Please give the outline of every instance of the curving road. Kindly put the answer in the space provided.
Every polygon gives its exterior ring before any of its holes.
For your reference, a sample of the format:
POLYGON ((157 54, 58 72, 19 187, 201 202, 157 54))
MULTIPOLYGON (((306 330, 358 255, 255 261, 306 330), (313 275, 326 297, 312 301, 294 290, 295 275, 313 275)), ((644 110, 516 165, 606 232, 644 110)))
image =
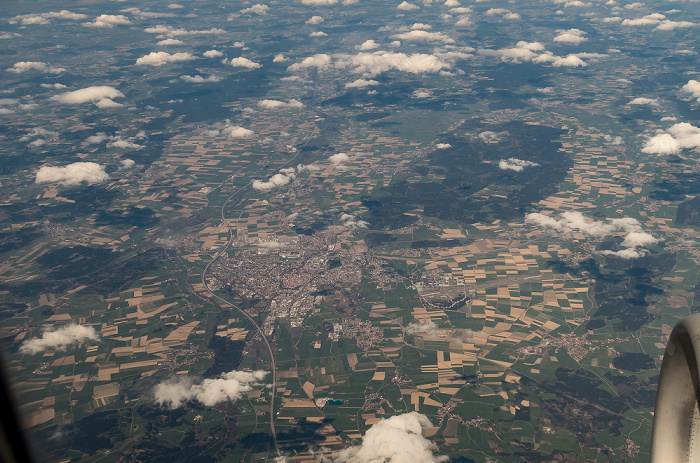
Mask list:
MULTIPOLYGON (((279 457, 281 454, 277 439, 274 416, 274 409, 276 394, 276 363, 273 350, 267 338, 258 323, 248 314, 242 309, 236 305, 215 294, 209 286, 207 282, 206 276, 211 266, 220 257, 227 252, 233 240, 233 230, 225 218, 225 209, 230 201, 237 195, 247 189, 248 185, 237 190, 229 196, 222 206, 221 211, 221 221, 226 224, 229 231, 229 239, 225 246, 221 249, 207 265, 202 272, 201 279, 204 287, 211 297, 216 299, 225 305, 233 307, 249 321, 255 328, 257 332, 263 340, 269 353, 272 376, 272 385, 270 403, 270 431, 275 449, 279 457)), ((239 203, 240 203, 245 196, 240 196, 239 203)))

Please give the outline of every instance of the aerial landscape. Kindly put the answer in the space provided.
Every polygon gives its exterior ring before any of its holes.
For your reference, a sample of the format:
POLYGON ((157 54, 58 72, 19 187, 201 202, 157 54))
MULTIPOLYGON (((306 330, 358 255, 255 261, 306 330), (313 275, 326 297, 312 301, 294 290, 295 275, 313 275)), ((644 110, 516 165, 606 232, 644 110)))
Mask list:
POLYGON ((0 359, 34 458, 40 462, 427 462, 648 462, 657 380, 667 340, 676 321, 700 310, 700 3, 691 1, 555 0, 289 0, 152 2, 98 1, 1 2, 0 35, 0 359))

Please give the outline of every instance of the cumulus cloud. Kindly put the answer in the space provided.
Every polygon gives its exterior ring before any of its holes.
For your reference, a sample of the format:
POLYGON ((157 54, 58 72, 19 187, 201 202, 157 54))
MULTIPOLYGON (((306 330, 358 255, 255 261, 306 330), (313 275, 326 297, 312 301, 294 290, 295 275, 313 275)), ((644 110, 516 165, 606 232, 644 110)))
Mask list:
POLYGON ((438 149, 448 149, 452 147, 452 145, 448 143, 438 143, 434 146, 438 149))
POLYGON ((48 329, 43 332, 40 338, 35 338, 24 341, 20 347, 19 351, 23 353, 34 354, 48 350, 66 350, 72 344, 88 341, 99 341, 99 336, 93 327, 84 325, 69 324, 55 329, 48 329))
POLYGON ((241 14, 249 14, 266 15, 270 9, 269 5, 263 4, 255 4, 250 7, 239 10, 241 14))
POLYGON ((16 63, 10 68, 8 68, 8 71, 16 73, 22 73, 30 71, 35 71, 45 73, 52 73, 56 74, 64 72, 65 68, 58 67, 54 67, 44 62, 32 61, 21 61, 16 63))
POLYGON ((519 19, 522 17, 518 13, 514 13, 507 9, 501 8, 491 8, 485 12, 485 16, 501 16, 502 18, 512 20, 519 19))
POLYGON ((221 62, 224 64, 229 64, 233 67, 240 67, 248 69, 256 69, 262 67, 262 65, 247 58, 243 57, 238 57, 230 60, 226 59, 221 62))
POLYGON ((409 324, 406 328, 406 332, 413 335, 418 334, 432 334, 436 332, 439 328, 434 322, 431 321, 427 323, 420 323, 416 322, 409 324))
POLYGON ((259 107, 267 109, 278 109, 282 108, 287 109, 297 109, 303 107, 302 103, 295 99, 288 100, 290 102, 285 102, 277 100, 269 99, 264 99, 257 103, 259 107))
POLYGON ((162 66, 169 63, 188 61, 196 59, 195 55, 185 52, 181 52, 172 54, 160 51, 162 52, 152 52, 149 54, 137 59, 135 65, 162 66))
POLYGON ((287 185, 295 178, 291 176, 284 173, 278 173, 269 178, 267 181, 258 180, 254 180, 252 185, 254 189, 259 190, 269 190, 277 187, 287 185))
POLYGON ((659 106, 659 103, 657 99, 653 99, 644 97, 637 97, 632 100, 627 104, 632 105, 640 105, 659 106))
POLYGON ((40 85, 44 88, 52 88, 59 89, 68 88, 68 86, 67 85, 59 84, 58 82, 54 84, 42 84, 40 85))
POLYGON ((369 463, 378 462, 425 463, 436 463, 449 461, 449 457, 436 455, 437 445, 422 436, 422 429, 433 425, 425 415, 415 412, 411 412, 381 420, 373 425, 364 435, 360 446, 348 448, 335 453, 332 458, 335 463, 369 463))
POLYGON ((309 34, 310 37, 324 37, 328 35, 325 32, 321 31, 316 31, 309 34))
POLYGON ((314 68, 323 69, 331 65, 331 59, 330 55, 326 54, 317 54, 306 58, 299 63, 295 63, 289 66, 288 70, 292 71, 296 71, 310 68, 314 68))
POLYGON ((428 24, 422 23, 414 23, 411 27, 412 30, 420 29, 424 29, 427 30, 432 29, 432 26, 428 24))
POLYGON ((657 25, 666 18, 665 15, 657 13, 653 13, 639 18, 631 19, 627 19, 623 20, 621 24, 624 26, 638 26, 657 25))
POLYGON ((539 166, 539 164, 531 161, 523 160, 515 158, 509 158, 500 160, 498 165, 500 170, 511 170, 517 172, 523 171, 525 167, 530 167, 539 166))
POLYGON ((221 78, 215 75, 211 75, 206 78, 200 75, 191 76, 187 75, 183 75, 179 78, 185 82, 194 83, 207 83, 218 82, 222 80, 221 78))
POLYGON ((323 22, 324 22, 324 18, 321 16, 315 15, 304 22, 307 24, 319 24, 323 22))
POLYGON ((367 40, 357 47, 359 50, 366 51, 375 49, 379 47, 379 44, 375 41, 371 39, 367 40))
POLYGON ((350 160, 349 156, 345 153, 339 153, 329 156, 328 160, 332 165, 337 166, 341 165, 349 161, 350 160))
POLYGON ((11 24, 15 24, 19 23, 23 25, 48 24, 54 19, 77 20, 88 19, 85 14, 74 13, 67 10, 62 10, 58 12, 50 12, 38 14, 19 15, 12 18, 8 21, 11 24))
POLYGON ((658 243, 658 239, 643 231, 640 223, 633 218, 609 219, 607 223, 588 220, 581 212, 564 212, 557 218, 539 213, 531 213, 526 216, 526 222, 533 223, 539 226, 559 232, 565 235, 579 233, 599 238, 607 236, 624 234, 625 236, 620 245, 621 249, 617 251, 606 250, 600 252, 600 254, 619 257, 625 259, 632 259, 644 256, 649 251, 643 247, 658 243))
POLYGON ((342 222, 344 227, 351 228, 357 228, 366 229, 369 223, 363 220, 360 220, 353 214, 342 213, 340 219, 342 222))
POLYGON ((700 81, 690 79, 682 88, 682 91, 690 94, 693 98, 697 98, 700 103, 700 81))
POLYGON ((109 86, 93 86, 69 92, 62 93, 51 98, 53 100, 63 104, 79 104, 93 102, 99 105, 109 104, 115 98, 125 97, 120 91, 113 87, 109 86))
POLYGON ((203 53, 204 58, 205 57, 210 58, 215 58, 223 56, 223 53, 217 50, 209 50, 203 53))
POLYGON ((408 41, 417 42, 440 42, 448 44, 455 43, 454 39, 440 32, 432 32, 424 30, 414 30, 394 35, 393 34, 392 38, 408 41))
POLYGON ((96 18, 93 22, 89 22, 83 23, 83 26, 90 27, 107 28, 111 28, 118 25, 131 25, 132 23, 126 16, 122 15, 114 15, 102 14, 96 18))
POLYGON ((520 41, 514 47, 495 50, 487 49, 479 49, 479 54, 486 56, 491 56, 500 57, 502 61, 516 63, 529 62, 550 64, 554 67, 583 67, 588 65, 582 58, 594 60, 607 56, 603 54, 587 53, 570 54, 565 57, 555 55, 551 52, 546 50, 544 46, 538 42, 528 42, 520 41))
POLYGON ((28 141, 32 139, 37 137, 48 138, 53 138, 58 137, 58 132, 52 131, 39 127, 33 127, 27 134, 23 136, 18 140, 23 141, 28 141))
POLYGON ((569 44, 576 45, 588 40, 585 36, 587 32, 577 29, 573 28, 565 31, 560 31, 559 35, 556 36, 553 40, 554 42, 565 43, 569 44))
POLYGON ((127 169, 131 168, 136 164, 134 160, 126 158, 120 161, 121 165, 121 166, 123 169, 127 169))
POLYGON ((291 182, 296 178, 298 174, 306 172, 314 172, 320 170, 320 167, 313 165, 306 165, 298 164, 296 168, 294 167, 280 169, 279 173, 272 176, 266 181, 260 180, 255 180, 252 185, 254 189, 265 191, 289 184, 291 182))
POLYGON ((176 29, 171 26, 159 25, 147 28, 143 30, 148 33, 165 35, 170 37, 198 35, 217 35, 226 34, 225 30, 218 28, 213 28, 206 30, 196 30, 176 29))
POLYGON ((663 20, 658 26, 654 28, 654 30, 663 31, 668 31, 677 29, 688 28, 697 26, 697 24, 689 21, 681 21, 663 20))
POLYGON ((102 166, 96 163, 90 162, 78 162, 63 166, 43 166, 36 172, 35 184, 52 183, 59 183, 62 185, 70 186, 77 185, 83 182, 90 184, 100 183, 106 181, 109 177, 102 166))
POLYGON ((478 138, 485 142, 491 142, 495 141, 496 142, 500 140, 500 137, 498 133, 490 131, 484 131, 478 134, 478 138))
POLYGON ((274 56, 273 61, 275 63, 284 62, 288 61, 288 58, 285 57, 284 54, 281 53, 274 56))
POLYGON ((412 4, 406 1, 404 1, 398 5, 397 9, 405 11, 415 10, 420 8, 418 5, 412 4))
POLYGON ((369 86, 374 86, 379 85, 379 82, 375 80, 358 79, 354 81, 346 84, 345 83, 345 88, 365 88, 369 86))
POLYGON ((195 400, 209 407, 224 402, 234 401, 240 398, 246 392, 250 391, 262 381, 268 373, 262 370, 249 372, 234 370, 223 374, 214 379, 206 379, 200 382, 195 382, 189 378, 180 378, 163 382, 155 387, 155 403, 173 409, 179 408, 189 401, 195 400))
POLYGON ((181 41, 182 40, 169 38, 170 39, 165 39, 158 42, 157 41, 157 45, 161 46, 165 46, 182 45, 185 43, 181 41))
POLYGON ((350 68, 351 72, 362 73, 367 77, 394 70, 417 74, 428 73, 436 73, 451 68, 456 60, 470 55, 460 52, 455 52, 428 54, 409 54, 379 51, 371 53, 361 52, 355 55, 345 54, 334 55, 335 61, 328 54, 319 54, 306 58, 299 63, 295 63, 288 67, 288 71, 298 71, 310 68, 326 69, 332 67, 339 69, 345 69, 350 68))
POLYGON ((227 135, 229 139, 250 138, 254 136, 254 131, 250 130, 237 125, 233 125, 227 118, 225 127, 219 132, 222 134, 227 135))
POLYGON ((650 154, 677 154, 683 149, 700 147, 700 128, 694 126, 688 123, 677 123, 672 126, 664 133, 660 133, 649 139, 641 151, 650 154))

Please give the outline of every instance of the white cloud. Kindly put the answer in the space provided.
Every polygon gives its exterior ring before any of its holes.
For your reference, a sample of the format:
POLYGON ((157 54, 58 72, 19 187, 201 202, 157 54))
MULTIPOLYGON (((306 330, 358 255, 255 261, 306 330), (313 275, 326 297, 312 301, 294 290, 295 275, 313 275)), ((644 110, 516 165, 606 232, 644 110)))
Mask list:
POLYGON ((8 68, 8 71, 16 73, 22 73, 30 71, 36 71, 46 73, 53 73, 57 74, 65 71, 65 68, 58 67, 54 67, 44 62, 32 61, 21 61, 15 63, 12 68, 8 68))
POLYGON ((438 149, 448 149, 452 147, 452 145, 448 143, 438 143, 434 146, 438 149))
POLYGON ((689 80, 687 84, 682 87, 682 91, 690 94, 693 98, 697 98, 700 103, 700 81, 694 80, 689 80))
POLYGON ((621 245, 622 249, 615 251, 601 251, 600 254, 614 256, 625 259, 642 258, 648 251, 643 247, 658 243, 658 239, 649 234, 642 231, 641 224, 634 218, 609 219, 607 224, 603 222, 589 221, 581 212, 566 212, 561 214, 559 219, 539 213, 531 213, 526 216, 526 222, 533 223, 541 227, 553 230, 566 235, 577 233, 588 235, 598 238, 621 234, 625 235, 621 245))
POLYGON ((221 130, 221 134, 227 135, 229 139, 250 138, 254 136, 254 131, 236 125, 232 125, 230 120, 226 119, 226 126, 221 130))
POLYGON ((127 169, 131 168, 137 163, 131 159, 125 158, 120 161, 122 168, 127 169))
POLYGON ((367 40, 357 47, 358 49, 363 51, 367 51, 375 49, 379 47, 379 44, 375 41, 371 39, 370 39, 368 40, 367 40))
POLYGON ((561 31, 553 40, 555 42, 577 45, 583 42, 588 40, 585 36, 587 32, 577 29, 573 28, 565 31, 561 31))
POLYGON ((357 219, 357 218, 354 214, 342 213, 340 219, 343 223, 343 226, 347 228, 355 228, 366 229, 369 224, 367 221, 357 219))
POLYGON ((309 34, 310 37, 324 37, 328 35, 325 32, 321 31, 316 31, 309 34))
POLYGON ((422 30, 414 30, 394 35, 393 34, 392 38, 408 41, 421 42, 440 42, 448 44, 455 43, 454 39, 440 32, 433 32, 422 30))
POLYGON ((642 152, 650 154, 677 154, 683 149, 700 147, 700 128, 694 126, 688 123, 677 123, 670 127, 666 132, 658 134, 648 140, 642 150, 642 152))
POLYGON ((171 26, 159 25, 147 28, 143 30, 148 33, 159 34, 165 35, 170 37, 198 35, 221 35, 226 33, 225 30, 218 28, 213 28, 206 30, 194 30, 176 29, 171 26))
POLYGON ((167 18, 174 17, 177 15, 170 13, 158 12, 142 11, 138 8, 134 7, 129 8, 121 9, 120 12, 124 13, 128 13, 139 19, 167 18))
POLYGON ((635 2, 633 3, 632 3, 624 5, 624 8, 627 9, 641 9, 645 7, 645 4, 640 2, 635 2))
POLYGON ((284 62, 288 61, 288 58, 285 57, 284 54, 281 53, 274 56, 273 62, 277 63, 280 62, 284 62))
POLYGON ((432 96, 430 92, 423 90, 415 90, 412 95, 415 98, 427 98, 431 96, 432 96))
POLYGON ((291 182, 296 178, 298 173, 321 171, 320 167, 313 165, 306 165, 298 164, 296 168, 293 167, 280 169, 279 173, 272 176, 266 181, 260 180, 254 180, 252 185, 254 189, 259 190, 266 191, 289 184, 291 182))
POLYGON ((132 23, 126 16, 122 15, 112 15, 102 14, 95 19, 94 22, 89 22, 83 23, 83 26, 90 27, 107 28, 111 28, 118 25, 131 25, 132 23))
POLYGON ((109 104, 113 98, 120 98, 125 96, 120 91, 110 86, 94 86, 69 92, 62 93, 51 98, 53 100, 63 104, 79 104, 83 103, 94 102, 99 105, 109 104))
POLYGON ((158 42, 157 41, 157 45, 161 46, 182 45, 185 43, 178 39, 167 38, 158 42))
POLYGON ((418 30, 422 29, 427 30, 432 29, 432 26, 428 24, 422 23, 414 23, 411 27, 412 30, 418 30))
POLYGON ((661 133, 663 134, 658 134, 648 140, 643 147, 642 152, 650 154, 678 154, 681 150, 681 145, 674 137, 667 133, 661 133))
POLYGON ((281 108, 292 109, 297 109, 303 107, 302 103, 295 99, 291 99, 289 102, 285 102, 277 100, 265 99, 258 102, 258 106, 267 109, 277 109, 281 108))
POLYGON ((334 5, 338 3, 338 0, 302 0, 302 4, 307 5, 323 6, 327 6, 334 5))
POLYGON ((420 8, 418 5, 412 4, 406 1, 404 1, 398 5, 397 9, 405 11, 415 10, 420 8))
POLYGON ((54 329, 48 329, 43 332, 40 338, 35 338, 24 341, 20 347, 19 351, 23 353, 34 354, 48 350, 66 350, 70 344, 81 343, 87 341, 99 341, 99 336, 93 327, 82 325, 70 324, 54 329))
POLYGON ((503 8, 491 8, 485 12, 485 16, 500 16, 504 18, 504 19, 508 19, 513 20, 521 18, 519 14, 503 8))
POLYGON ((307 24, 319 24, 323 22, 324 22, 324 18, 321 16, 315 15, 304 22, 307 24))
POLYGON ((445 6, 450 7, 458 7, 460 4, 458 0, 446 0, 444 3, 445 6))
POLYGON ((183 75, 179 78, 185 82, 194 83, 209 83, 218 82, 222 80, 221 78, 215 75, 211 75, 206 78, 200 75, 191 76, 187 75, 183 75))
POLYGON ((354 81, 346 84, 345 83, 345 88, 365 88, 369 86, 374 86, 379 85, 379 82, 375 80, 358 79, 354 81))
POLYGON ((233 67, 240 67, 248 69, 256 69, 262 67, 262 65, 244 57, 239 57, 229 60, 225 60, 221 61, 225 64, 229 64, 233 67))
POLYGON ((268 5, 264 4, 255 4, 250 7, 239 10, 241 14, 248 14, 267 15, 267 14, 270 9, 268 5))
POLYGON ((12 18, 8 21, 11 24, 21 23, 22 25, 45 24, 49 24, 52 19, 56 19, 77 20, 86 19, 87 15, 84 14, 74 13, 67 10, 62 10, 58 12, 50 12, 38 14, 19 15, 12 18))
POLYGON ((634 19, 627 19, 623 20, 621 24, 624 26, 635 26, 658 25, 663 20, 665 19, 665 15, 657 13, 653 13, 642 17, 634 19))
POLYGON ((302 62, 293 64, 288 67, 288 70, 295 71, 309 68, 314 67, 321 69, 328 67, 331 63, 331 57, 326 54, 317 54, 310 57, 305 58, 302 62))
POLYGON ((499 141, 500 137, 498 133, 491 131, 484 131, 478 134, 478 138, 485 142, 499 141))
POLYGON ((77 185, 83 182, 90 184, 105 182, 109 177, 102 166, 96 163, 90 162, 77 162, 62 167, 54 166, 42 166, 36 173, 35 183, 39 184, 46 183, 58 183, 69 186, 73 185, 77 185))
POLYGON ((184 8, 184 6, 180 4, 172 3, 171 3, 167 5, 167 8, 172 9, 180 9, 184 8))
POLYGON ((632 105, 640 105, 659 106, 659 103, 657 99, 653 99, 644 97, 637 97, 632 100, 627 104, 632 105))
POLYGON ((411 463, 436 463, 449 461, 449 457, 436 455, 437 445, 422 436, 423 428, 432 427, 432 424, 425 415, 415 412, 411 412, 381 420, 373 425, 364 435, 360 446, 347 448, 336 453, 332 456, 334 463, 378 463, 382 462, 411 463))
POLYGON ((205 57, 210 58, 215 58, 223 56, 223 53, 217 50, 209 50, 203 53, 204 58, 205 57))
POLYGON ((697 26, 697 24, 692 22, 686 21, 681 21, 663 20, 658 26, 654 28, 654 30, 667 31, 684 28, 688 28, 697 26))
POLYGON ((180 378, 164 382, 156 386, 154 390, 156 403, 172 409, 178 408, 187 402, 195 400, 206 406, 210 407, 219 403, 238 400, 246 392, 250 391, 264 379, 268 372, 262 371, 247 372, 234 370, 223 374, 219 377, 214 379, 206 379, 198 383, 188 378, 180 378))
POLYGON ((530 167, 539 166, 539 164, 531 161, 523 160, 515 158, 510 158, 506 160, 504 159, 500 160, 498 165, 500 170, 511 170, 517 172, 523 171, 525 167, 530 167))
POLYGON ((195 55, 185 52, 181 52, 172 54, 165 52, 151 52, 151 53, 142 57, 137 59, 135 63, 137 65, 160 66, 170 63, 188 61, 196 59, 195 55))
POLYGON ((57 132, 48 130, 40 127, 33 127, 29 132, 29 133, 23 136, 18 140, 23 141, 28 141, 33 138, 38 137, 53 138, 58 137, 59 134, 57 132))
POLYGON ((406 332, 413 335, 418 334, 433 334, 439 329, 437 324, 431 321, 427 323, 420 323, 416 322, 409 324, 406 328, 406 332))
POLYGON ((391 70, 397 70, 416 74, 427 73, 434 73, 452 66, 449 62, 434 55, 422 54, 410 54, 378 51, 373 53, 360 53, 356 55, 341 57, 335 65, 340 68, 347 67, 353 68, 353 72, 374 75, 391 70))
POLYGON ((345 153, 339 153, 329 156, 328 160, 332 165, 337 166, 341 165, 349 161, 350 160, 349 156, 345 153))

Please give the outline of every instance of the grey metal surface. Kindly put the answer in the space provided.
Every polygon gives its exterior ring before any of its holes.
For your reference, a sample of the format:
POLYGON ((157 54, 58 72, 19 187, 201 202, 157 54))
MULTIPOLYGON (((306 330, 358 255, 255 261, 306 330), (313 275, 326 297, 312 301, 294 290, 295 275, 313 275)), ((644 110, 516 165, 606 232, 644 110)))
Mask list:
POLYGON ((650 463, 675 463, 700 462, 700 409, 698 405, 700 345, 700 314, 694 314, 678 322, 671 333, 664 356, 659 381, 655 406, 650 463))

